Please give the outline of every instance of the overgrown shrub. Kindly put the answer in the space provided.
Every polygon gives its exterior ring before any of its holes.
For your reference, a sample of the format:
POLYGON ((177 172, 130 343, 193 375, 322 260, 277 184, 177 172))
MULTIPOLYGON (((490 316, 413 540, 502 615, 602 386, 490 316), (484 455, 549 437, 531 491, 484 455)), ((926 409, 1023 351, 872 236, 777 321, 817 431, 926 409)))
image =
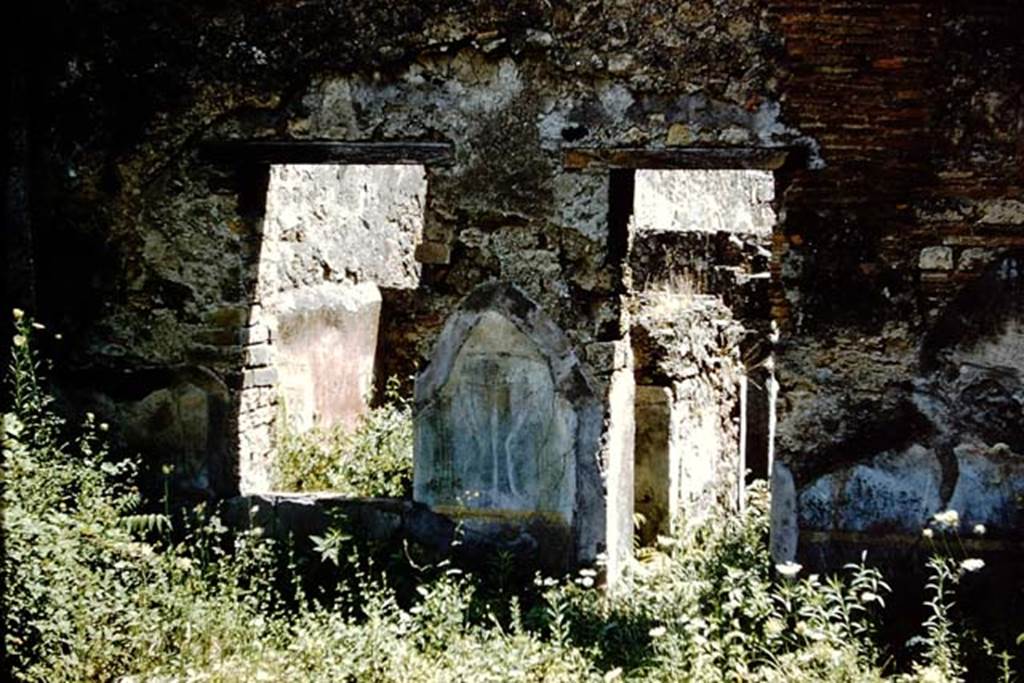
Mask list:
POLYGON ((413 427, 411 406, 398 394, 398 382, 393 378, 388 382, 383 405, 373 408, 361 418, 355 429, 350 431, 340 426, 326 428, 318 426, 300 433, 283 426, 276 437, 272 486, 279 490, 294 491, 331 491, 347 495, 373 497, 411 497, 413 458, 413 427))
POLYGON ((661 539, 665 552, 648 555, 648 562, 627 578, 627 584, 607 596, 586 587, 587 576, 553 589, 548 596, 555 623, 565 622, 570 642, 590 646, 590 652, 603 668, 623 667, 636 680, 693 681, 811 680, 866 681, 881 678, 872 637, 886 588, 877 570, 858 565, 849 567, 848 576, 825 581, 814 575, 798 581, 773 570, 767 548, 767 493, 762 485, 752 491, 750 507, 741 515, 718 512, 712 523, 686 530, 679 538, 661 539))
POLYGON ((9 379, 13 410, 3 415, 4 595, 4 645, 9 671, 18 680, 56 681, 111 680, 128 671, 179 661, 200 661, 217 655, 216 650, 249 644, 253 620, 271 605, 273 594, 268 591, 270 547, 254 534, 239 534, 230 560, 223 548, 225 530, 213 517, 196 526, 177 545, 169 540, 170 519, 160 514, 139 514, 139 493, 131 486, 132 465, 111 460, 100 437, 107 427, 89 414, 80 429, 73 430, 53 412, 52 399, 39 381, 42 366, 30 343, 35 327, 18 310, 9 379))

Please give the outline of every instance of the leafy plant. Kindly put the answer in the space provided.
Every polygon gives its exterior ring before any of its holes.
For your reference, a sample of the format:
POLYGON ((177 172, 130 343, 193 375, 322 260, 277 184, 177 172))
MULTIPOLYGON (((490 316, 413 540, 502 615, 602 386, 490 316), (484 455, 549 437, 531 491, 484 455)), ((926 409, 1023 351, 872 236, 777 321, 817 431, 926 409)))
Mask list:
POLYGON ((399 395, 397 378, 391 378, 387 384, 384 404, 371 410, 362 417, 354 430, 348 431, 339 426, 327 428, 317 427, 304 432, 293 432, 284 427, 278 435, 274 468, 274 487, 281 490, 298 491, 332 491, 347 495, 371 497, 411 497, 413 455, 413 427, 411 406, 399 395))

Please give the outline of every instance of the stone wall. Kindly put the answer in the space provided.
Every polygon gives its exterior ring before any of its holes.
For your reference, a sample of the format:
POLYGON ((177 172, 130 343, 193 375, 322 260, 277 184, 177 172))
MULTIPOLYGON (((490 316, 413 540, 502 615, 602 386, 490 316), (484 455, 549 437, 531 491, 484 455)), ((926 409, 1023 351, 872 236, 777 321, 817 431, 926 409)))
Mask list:
MULTIPOLYGON (((211 496, 236 489, 238 448, 264 420, 274 378, 259 365, 265 329, 249 317, 258 293, 268 169, 213 164, 199 154, 204 140, 431 140, 453 144, 452 164, 427 167, 420 285, 409 297, 382 291, 387 340, 401 340, 402 368, 424 364, 446 318, 476 285, 495 278, 515 283, 563 330, 606 409, 601 466, 613 463, 628 440, 613 429, 610 393, 628 367, 630 318, 625 241, 608 220, 615 198, 607 169, 565 170, 562 153, 572 146, 656 149, 787 147, 804 160, 779 167, 770 291, 773 315, 782 328, 777 364, 781 387, 777 451, 792 480, 792 514, 813 522, 796 502, 822 477, 853 468, 904 464, 923 478, 935 475, 930 450, 943 466, 938 504, 952 505, 960 474, 993 461, 1016 463, 1021 451, 1002 425, 1014 423, 1019 367, 975 383, 971 360, 946 352, 968 346, 943 332, 983 301, 1012 311, 1010 290, 986 283, 1024 243, 1021 152, 1022 5, 1014 0, 981 3, 793 0, 639 1, 576 5, 528 0, 508 4, 461 0, 443 3, 100 3, 18 6, 12 21, 31 44, 48 48, 12 67, 21 98, 11 137, 18 161, 9 163, 7 215, 18 234, 4 242, 6 264, 36 284, 8 292, 9 303, 24 303, 67 340, 56 352, 63 394, 70 406, 95 408, 111 419, 124 445, 147 454, 148 462, 176 461, 180 490, 211 496), (958 380, 966 394, 955 422, 939 421, 920 400, 921 386, 958 380), (937 423, 953 451, 935 448, 937 423)), ((829 486, 830 513, 818 541, 861 543, 866 534, 845 521, 842 493, 829 486)), ((971 350, 986 359, 1013 357, 1013 338, 982 325, 977 333, 999 352, 971 350)), ((901 528, 918 517, 894 507, 884 523, 901 528)))
POLYGON ((774 176, 766 171, 636 171, 628 271, 636 293, 629 299, 637 385, 636 426, 636 506, 649 522, 639 535, 644 542, 702 520, 715 502, 741 506, 744 471, 751 464, 754 476, 767 476, 770 402, 766 391, 772 381, 771 362, 769 276, 771 235, 774 228, 774 176))
POLYGON ((631 334, 635 359, 634 371, 638 387, 636 407, 636 505, 649 521, 650 528, 641 530, 641 538, 651 542, 655 533, 667 534, 688 524, 700 523, 715 502, 734 507, 739 504, 738 488, 742 477, 740 451, 740 380, 743 370, 739 349, 746 330, 717 296, 656 292, 641 295, 635 304, 631 334))
POLYGON ((1006 419, 1021 425, 1020 401, 1012 399, 1021 372, 1016 362, 1000 363, 999 380, 983 380, 993 366, 965 359, 955 329, 976 329, 979 343, 1001 347, 1008 342, 1000 331, 1017 305, 1011 290, 997 283, 1002 261, 1024 246, 1024 218, 1019 203, 1024 191, 1024 169, 1021 165, 1022 77, 1019 68, 1024 46, 1013 26, 1024 21, 1020 3, 828 3, 800 1, 777 9, 789 64, 783 85, 791 118, 818 141, 827 166, 815 172, 798 172, 786 178, 785 219, 775 246, 779 259, 775 317, 785 326, 777 361, 780 383, 780 415, 777 450, 795 490, 794 519, 776 518, 775 525, 791 551, 816 564, 837 565, 869 546, 876 557, 893 548, 927 553, 920 525, 931 511, 952 507, 993 511, 971 517, 1003 528, 1002 548, 1014 547, 1024 532, 1024 526, 999 522, 1018 480, 1015 457, 1008 455, 985 488, 965 497, 957 494, 980 468, 993 473, 989 451, 1003 452, 1006 419), (980 325, 970 322, 976 315, 1002 322, 980 325), (986 398, 991 391, 1000 410, 993 412, 986 398))
POLYGON ((426 190, 424 167, 417 165, 311 165, 293 164, 271 166, 261 247, 257 293, 261 300, 325 282, 372 282, 379 287, 413 289, 419 286, 420 265, 414 258, 415 249, 421 240, 426 190))

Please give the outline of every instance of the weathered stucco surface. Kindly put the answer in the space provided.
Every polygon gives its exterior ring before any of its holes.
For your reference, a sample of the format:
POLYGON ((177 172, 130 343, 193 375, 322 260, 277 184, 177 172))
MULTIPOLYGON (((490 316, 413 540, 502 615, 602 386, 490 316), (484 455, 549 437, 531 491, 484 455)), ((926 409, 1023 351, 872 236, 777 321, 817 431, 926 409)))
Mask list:
POLYGON ((605 521, 597 437, 600 417, 599 404, 562 332, 519 289, 495 283, 479 286, 448 321, 426 369, 417 377, 414 498, 459 519, 471 529, 505 527, 501 533, 530 537, 550 555, 549 564, 566 566, 575 558, 591 563, 601 549, 605 521))
POLYGON ((683 171, 648 170, 636 172, 634 228, 639 233, 656 230, 711 233, 724 232, 770 235, 776 219, 771 204, 774 197, 774 177, 770 172, 754 170, 703 170, 683 171))
POLYGON ((770 241, 776 218, 772 205, 775 177, 768 171, 734 170, 636 171, 632 238, 627 260, 633 293, 629 302, 635 375, 648 400, 662 392, 666 404, 637 402, 636 494, 638 511, 644 512, 652 524, 640 534, 649 543, 657 532, 664 533, 701 522, 716 501, 735 507, 743 504, 742 487, 748 467, 755 478, 767 478, 770 409, 767 388, 773 377, 769 287, 770 241))
MULTIPOLYGON (((939 503, 968 506, 1019 540, 1024 527, 1010 524, 1020 445, 1019 289, 1011 289, 1024 245, 1021 3, 758 0, 570 3, 524 0, 514 2, 186 3, 102 2, 17 7, 34 19, 25 37, 47 53, 16 53, 9 68, 15 97, 4 253, 8 276, 5 305, 22 304, 66 337, 55 358, 67 404, 94 408, 110 418, 123 445, 146 453, 153 470, 173 461, 179 491, 201 496, 231 494, 237 489, 239 449, 254 447, 276 395, 276 378, 259 363, 268 337, 259 285, 270 169, 209 162, 199 154, 204 140, 250 139, 450 142, 455 152, 451 165, 426 166, 419 281, 414 290, 381 290, 382 341, 396 370, 409 374, 425 363, 445 320, 477 285, 496 278, 514 283, 563 330, 605 409, 598 436, 606 469, 629 440, 616 427, 609 393, 628 364, 631 329, 626 241, 609 229, 610 184, 607 170, 566 171, 561 155, 568 146, 670 148, 792 145, 805 157, 777 169, 770 260, 746 246, 735 251, 771 262, 771 278, 746 278, 762 268, 713 272, 752 284, 715 292, 766 290, 781 333, 774 360, 780 384, 777 456, 793 478, 791 516, 812 519, 797 503, 834 481, 824 505, 839 508, 844 472, 879 482, 901 466, 926 479, 940 463, 939 503)), ((853 520, 802 533, 800 543, 827 543, 854 528, 853 520)), ((347 253, 327 256, 332 281, 344 272, 347 253)), ((898 527, 918 518, 908 508, 893 507, 898 527)), ((694 245, 678 235, 654 244, 694 245)), ((846 519, 835 510, 813 520, 846 519)))

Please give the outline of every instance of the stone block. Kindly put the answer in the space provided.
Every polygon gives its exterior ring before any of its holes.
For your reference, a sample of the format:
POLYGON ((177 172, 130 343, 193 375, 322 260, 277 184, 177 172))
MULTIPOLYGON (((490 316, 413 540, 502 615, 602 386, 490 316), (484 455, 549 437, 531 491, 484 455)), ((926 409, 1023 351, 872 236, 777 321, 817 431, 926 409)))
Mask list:
POLYGON ((980 223, 991 225, 1010 225, 1015 226, 1024 224, 1024 201, 1013 199, 987 200, 980 203, 981 215, 979 219, 980 223))
POLYGON ((269 344, 262 344, 253 346, 246 347, 244 361, 247 367, 259 367, 269 365, 272 359, 272 350, 269 344))
POLYGON ((952 270, 954 263, 953 251, 952 248, 943 246, 934 246, 922 249, 919 256, 919 268, 923 270, 952 270))
POLYGON ((264 324, 257 324, 245 329, 242 334, 242 341, 248 345, 252 345, 268 343, 271 339, 271 333, 269 327, 264 324))
POLYGON ((610 73, 617 74, 627 74, 635 68, 635 59, 632 54, 624 53, 620 53, 609 56, 608 61, 608 69, 610 73))
POLYGON ((691 144, 696 138, 691 127, 687 125, 679 123, 675 123, 670 126, 667 133, 666 142, 667 146, 679 146, 691 144))
POLYGON ((243 388, 258 387, 266 387, 275 386, 278 382, 278 373, 276 368, 263 367, 259 368, 247 369, 243 374, 243 388))
POLYGON ((980 270, 986 266, 993 258, 993 254, 991 250, 982 248, 973 247, 964 249, 961 253, 958 262, 958 268, 963 271, 975 271, 980 270))
POLYGON ((419 263, 434 264, 448 264, 450 261, 450 248, 445 244, 437 242, 424 242, 416 246, 415 253, 415 258, 419 263))

